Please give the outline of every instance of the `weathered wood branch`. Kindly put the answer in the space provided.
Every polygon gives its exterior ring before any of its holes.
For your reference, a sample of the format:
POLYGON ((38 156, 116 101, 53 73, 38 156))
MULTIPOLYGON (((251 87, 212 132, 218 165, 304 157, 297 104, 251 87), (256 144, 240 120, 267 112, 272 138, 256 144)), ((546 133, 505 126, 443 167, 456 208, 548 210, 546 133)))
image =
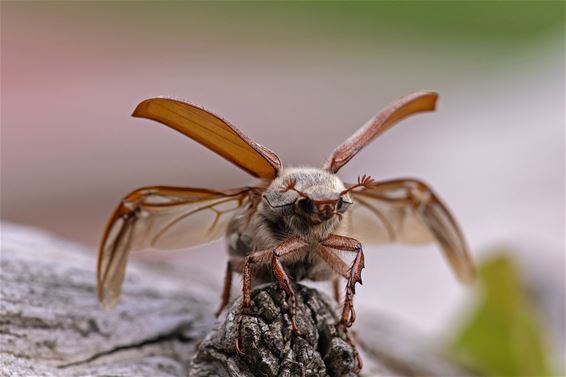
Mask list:
POLYGON ((209 377, 223 375, 249 377, 261 376, 266 377, 289 376, 324 377, 355 376, 357 351, 348 341, 346 335, 338 325, 337 307, 327 298, 317 290, 301 285, 294 285, 297 302, 297 323, 300 334, 292 334, 288 311, 288 306, 284 292, 274 283, 256 288, 252 293, 251 311, 243 317, 240 329, 238 330, 239 309, 241 300, 237 300, 227 314, 224 321, 216 326, 199 347, 192 364, 189 377, 209 377), (235 346, 239 331, 243 353, 238 353, 235 346))
MULTIPOLYGON (((235 324, 234 308, 223 322, 202 342, 214 325, 213 315, 217 294, 199 274, 133 262, 129 265, 121 303, 112 311, 106 312, 99 307, 95 293, 95 252, 32 228, 2 223, 0 327, 0 376, 152 376, 203 376, 204 371, 223 376, 221 366, 207 361, 215 341, 221 347, 234 347, 233 339, 221 336, 230 332, 235 324), (195 357, 195 347, 200 341, 202 346, 195 357), (194 356, 195 368, 189 369, 194 356)), ((365 365, 362 376, 420 375, 439 376, 466 374, 417 342, 411 331, 403 333, 400 325, 373 315, 358 327, 358 333, 365 346, 362 352, 365 365)), ((312 321, 317 333, 306 336, 309 344, 325 337, 323 328, 329 325, 330 317, 312 319, 330 308, 315 306, 327 301, 311 289, 299 288, 306 305, 300 304, 306 312, 300 316, 299 321, 312 321)), ((280 292, 270 285, 255 293, 255 300, 263 318, 272 318, 266 310, 286 312, 280 292)), ((280 356, 274 349, 280 346, 267 342, 263 341, 246 350, 247 357, 257 361, 269 353, 280 356)), ((308 356, 293 355, 300 368, 311 362, 313 370, 321 370, 320 360, 328 362, 328 354, 314 355, 316 346, 308 356)), ((257 327, 265 336, 265 325, 257 317, 249 319, 252 340, 257 340, 257 327)), ((284 358, 279 357, 273 365, 278 364, 279 375, 295 375, 294 369, 285 369, 284 358)), ((351 360, 351 351, 344 347, 341 360, 351 360)), ((226 363, 236 359, 224 348, 226 363)), ((267 320, 276 328, 278 321, 267 320)))

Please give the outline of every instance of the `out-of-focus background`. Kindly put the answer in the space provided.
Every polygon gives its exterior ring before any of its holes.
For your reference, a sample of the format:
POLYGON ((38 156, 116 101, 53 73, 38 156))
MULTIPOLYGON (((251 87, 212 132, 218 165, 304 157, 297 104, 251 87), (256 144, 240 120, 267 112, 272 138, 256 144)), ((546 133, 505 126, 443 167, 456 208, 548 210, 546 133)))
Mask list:
MULTIPOLYGON (((565 220, 564 181, 565 51, 564 2, 438 2, 283 3, 233 2, 1 2, 1 169, 2 219, 46 228, 62 236, 95 246, 112 207, 127 192, 141 186, 159 184, 220 188, 237 187, 251 183, 250 177, 196 143, 156 123, 129 117, 136 104, 145 98, 162 95, 183 98, 222 115, 255 140, 277 152, 285 165, 320 165, 336 146, 390 101, 415 90, 426 89, 441 93, 437 112, 411 118, 392 129, 354 158, 340 174, 348 182, 365 173, 381 179, 414 175, 430 183, 456 213, 478 261, 496 250, 505 250, 536 282, 544 331, 557 356, 564 353, 565 220)), ((402 320, 428 337, 448 337, 451 329, 465 321, 462 313, 472 305, 471 289, 458 285, 435 247, 367 246, 364 286, 359 289, 355 304, 362 309, 377 309, 402 320)), ((163 253, 163 257, 203 266, 220 283, 224 266, 222 242, 182 253, 163 253)))

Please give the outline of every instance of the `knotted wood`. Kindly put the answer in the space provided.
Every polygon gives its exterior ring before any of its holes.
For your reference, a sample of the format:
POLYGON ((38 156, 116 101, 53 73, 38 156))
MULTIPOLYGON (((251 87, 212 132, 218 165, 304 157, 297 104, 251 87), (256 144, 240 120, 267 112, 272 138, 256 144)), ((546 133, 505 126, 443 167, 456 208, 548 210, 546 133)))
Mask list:
POLYGON ((328 376, 337 377, 356 377, 356 349, 349 343, 345 333, 338 325, 339 319, 337 315, 338 309, 326 296, 315 289, 298 284, 294 286, 297 302, 297 318, 298 334, 293 334, 289 314, 289 306, 286 300, 285 293, 274 284, 267 284, 252 290, 252 300, 250 312, 244 315, 240 329, 236 326, 240 310, 241 300, 237 300, 221 322, 212 330, 200 346, 193 360, 189 377, 208 377, 224 375, 248 377, 261 376, 266 377, 289 376, 322 377, 328 376), (239 333, 242 345, 241 354, 237 352, 235 345, 239 333))

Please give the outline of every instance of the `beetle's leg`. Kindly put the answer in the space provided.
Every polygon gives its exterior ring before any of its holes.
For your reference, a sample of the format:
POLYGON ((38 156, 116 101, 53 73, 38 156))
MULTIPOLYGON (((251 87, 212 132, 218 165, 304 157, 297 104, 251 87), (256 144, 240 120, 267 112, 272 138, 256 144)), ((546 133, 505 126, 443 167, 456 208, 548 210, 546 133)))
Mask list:
POLYGON ((341 302, 340 301, 340 281, 338 277, 337 277, 332 280, 333 291, 334 297, 337 303, 341 302))
POLYGON ((260 250, 252 253, 245 258, 242 270, 242 278, 243 282, 242 287, 242 302, 240 307, 238 324, 237 328, 236 345, 236 349, 239 354, 243 353, 241 350, 241 341, 240 330, 243 319, 243 315, 249 312, 251 303, 251 272, 250 274, 251 265, 258 264, 264 264, 268 263, 272 254, 272 250, 260 250))
POLYGON ((232 275, 233 270, 231 261, 228 261, 226 267, 224 283, 223 290, 221 298, 220 306, 215 314, 216 317, 218 317, 229 302, 230 298, 231 289, 232 283, 232 275))
POLYGON ((298 328, 296 322, 296 299, 295 294, 291 286, 289 277, 284 270, 282 265, 279 259, 285 255, 298 251, 307 244, 298 237, 297 235, 277 245, 273 251, 271 262, 272 269, 279 285, 286 293, 289 297, 291 306, 290 309, 290 318, 294 332, 298 334, 298 328))
POLYGON ((272 250, 263 250, 261 251, 257 251, 247 256, 245 259, 242 272, 243 281, 242 292, 242 302, 240 310, 240 313, 246 313, 249 311, 251 303, 251 266, 257 264, 265 264, 269 263, 272 254, 272 250))
POLYGON ((352 252, 356 254, 355 258, 347 273, 347 282, 343 309, 341 317, 341 323, 347 327, 350 327, 356 319, 355 311, 353 305, 353 297, 355 293, 355 284, 358 283, 362 284, 361 272, 364 267, 364 254, 360 242, 352 238, 335 235, 331 235, 320 243, 326 247, 338 250, 352 252))
POLYGON ((296 301, 294 292, 291 287, 289 278, 285 272, 278 258, 295 251, 299 250, 306 245, 299 237, 294 237, 279 244, 273 249, 264 250, 255 252, 247 256, 245 260, 242 272, 243 278, 243 284, 242 303, 240 311, 240 317, 238 327, 238 333, 236 345, 237 351, 241 354, 241 342, 239 330, 243 318, 242 314, 248 313, 251 305, 251 266, 257 264, 265 264, 271 261, 273 271, 279 285, 286 293, 290 297, 291 303, 290 317, 293 329, 293 331, 298 332, 295 318, 296 310, 296 301))
POLYGON ((348 297, 353 296, 353 292, 348 288, 351 271, 351 268, 337 255, 335 250, 323 246, 316 250, 319 254, 331 268, 333 270, 347 280, 346 292, 341 319, 341 324, 346 327, 347 322, 342 319, 352 317, 355 319, 355 313, 351 299, 349 304, 347 301, 348 297))
MULTIPOLYGON (((330 267, 333 271, 342 276, 348 281, 353 270, 337 255, 335 250, 323 246, 317 249, 318 253, 330 267)), ((355 344, 359 343, 354 340, 353 334, 348 331, 348 328, 341 320, 340 323, 343 327, 345 336, 352 347, 356 348, 355 344)), ((361 371, 363 363, 358 351, 356 354, 356 359, 357 369, 361 371)), ((349 309, 353 314, 355 320, 355 314, 353 305, 350 305, 349 309)), ((344 304, 344 310, 348 310, 345 302, 344 304)), ((342 318, 346 317, 343 312, 342 318)), ((347 293, 345 297, 349 297, 347 293)), ((337 278, 334 282, 336 283, 337 278)))
MULTIPOLYGON (((322 246, 316 249, 318 253, 326 263, 330 266, 332 270, 340 276, 347 280, 349 277, 349 268, 345 262, 341 258, 337 256, 335 250, 322 246)), ((340 277, 335 277, 332 281, 332 285, 334 297, 337 303, 340 303, 340 277)))

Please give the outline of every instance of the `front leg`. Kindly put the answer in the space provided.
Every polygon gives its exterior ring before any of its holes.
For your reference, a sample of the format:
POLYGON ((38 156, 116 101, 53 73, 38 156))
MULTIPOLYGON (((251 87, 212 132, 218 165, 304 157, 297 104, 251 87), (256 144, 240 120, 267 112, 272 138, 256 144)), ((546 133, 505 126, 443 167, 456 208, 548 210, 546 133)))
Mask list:
POLYGON ((290 315, 293 331, 298 334, 299 331, 296 322, 296 299, 295 294, 291 286, 289 277, 286 273, 279 259, 285 255, 298 251, 307 244, 297 236, 294 237, 283 242, 274 249, 271 260, 271 264, 273 272, 279 285, 286 293, 290 300, 291 307, 290 308, 290 315))
MULTIPOLYGON (((355 311, 353 305, 353 297, 355 293, 355 283, 363 284, 361 276, 362 269, 365 267, 363 250, 360 242, 352 238, 332 234, 326 239, 321 242, 322 246, 337 250, 352 252, 356 254, 354 261, 346 274, 344 267, 339 264, 338 260, 343 263, 337 256, 335 259, 328 255, 322 255, 327 262, 331 261, 330 265, 337 272, 344 276, 347 280, 346 290, 343 309, 341 317, 341 323, 347 327, 351 327, 356 318, 355 311)), ((326 252, 324 249, 322 253, 326 252)))
MULTIPOLYGON (((279 258, 296 251, 307 245, 306 243, 296 236, 280 243, 275 248, 255 252, 247 256, 245 260, 242 272, 243 278, 243 283, 242 304, 240 310, 241 315, 249 312, 251 303, 251 266, 257 264, 266 264, 271 262, 272 269, 279 286, 284 290, 289 297, 291 302, 290 318, 294 332, 298 332, 295 315, 296 315, 296 301, 295 294, 291 286, 289 277, 285 272, 279 258)), ((236 347, 240 353, 240 337, 238 336, 236 347)), ((238 328, 239 328, 243 317, 240 317, 238 328)))

